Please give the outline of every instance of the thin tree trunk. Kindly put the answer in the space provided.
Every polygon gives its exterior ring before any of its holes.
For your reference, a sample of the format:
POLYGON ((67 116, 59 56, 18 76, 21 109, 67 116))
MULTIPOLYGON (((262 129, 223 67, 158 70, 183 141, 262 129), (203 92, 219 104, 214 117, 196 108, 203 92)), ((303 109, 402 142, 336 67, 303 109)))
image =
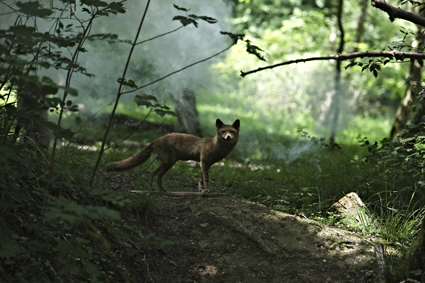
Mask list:
MULTIPOLYGON (((332 148, 335 144, 335 140, 337 129, 338 122, 339 118, 339 108, 341 92, 341 60, 337 60, 336 64, 335 79, 335 90, 333 98, 331 110, 332 108, 334 112, 333 120, 331 125, 330 144, 332 148)), ((343 52, 345 40, 344 42, 344 31, 342 23, 343 7, 343 0, 339 0, 338 3, 337 21, 340 34, 340 41, 337 53, 340 54, 343 52)))
MULTIPOLYGON (((364 34, 364 27, 366 22, 367 14, 367 9, 370 5, 370 0, 361 0, 361 13, 357 23, 357 27, 356 32, 354 39, 354 43, 358 44, 359 43, 360 43, 362 38, 364 34)), ((356 46, 353 51, 354 52, 358 52, 358 47, 356 46)))
MULTIPOLYGON (((410 71, 409 80, 408 80, 404 98, 401 101, 399 105, 395 115, 395 119, 390 133, 390 138, 394 140, 404 127, 411 116, 411 104, 410 102, 415 100, 415 95, 419 92, 415 89, 421 84, 422 76, 422 69, 421 65, 418 60, 411 59, 410 67, 410 71)), ((421 26, 417 25, 416 42, 416 47, 423 46, 416 52, 422 52, 425 37, 424 34, 425 28, 421 26)), ((416 117, 425 113, 422 101, 418 107, 418 111, 415 116, 416 117)), ((422 16, 425 16, 425 11, 421 11, 419 14, 422 16)), ((419 6, 416 10, 419 8, 423 8, 423 6, 419 6)))
POLYGON ((172 95, 175 107, 175 111, 177 115, 179 123, 184 133, 193 134, 191 135, 201 136, 201 130, 199 116, 198 112, 196 108, 196 103, 195 94, 193 90, 189 88, 183 88, 183 95, 172 95))
POLYGON ((414 97, 416 92, 414 91, 418 82, 420 82, 421 78, 421 69, 422 69, 417 60, 413 60, 410 65, 410 75, 409 80, 406 87, 405 96, 401 101, 399 105, 395 115, 395 119, 390 133, 390 138, 394 140, 401 131, 411 116, 411 105, 410 101, 414 100, 414 97))

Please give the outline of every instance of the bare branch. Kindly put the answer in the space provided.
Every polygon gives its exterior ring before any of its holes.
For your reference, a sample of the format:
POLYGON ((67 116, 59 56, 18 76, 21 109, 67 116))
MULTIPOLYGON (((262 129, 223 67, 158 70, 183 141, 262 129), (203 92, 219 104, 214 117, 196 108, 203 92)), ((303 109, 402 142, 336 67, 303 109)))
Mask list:
POLYGON ((166 35, 174 32, 184 27, 183 25, 175 29, 170 31, 156 36, 140 42, 136 43, 136 45, 142 44, 144 43, 155 39, 166 35))
POLYGON ((389 4, 384 0, 371 0, 371 4, 372 6, 381 10, 387 13, 389 16, 390 21, 394 21, 396 18, 403 19, 405 20, 425 27, 425 18, 421 16, 414 13, 403 10, 399 8, 397 8, 389 4))
POLYGON ((244 77, 247 75, 258 72, 268 69, 272 69, 278 67, 286 65, 301 63, 312 61, 338 60, 349 60, 351 59, 368 57, 371 58, 375 57, 388 58, 392 58, 403 61, 405 58, 416 59, 425 59, 425 53, 405 52, 401 52, 393 49, 392 51, 386 51, 372 52, 368 51, 364 52, 356 52, 345 54, 340 54, 329 56, 318 57, 314 57, 292 60, 279 63, 263 67, 257 68, 257 69, 245 72, 241 71, 241 76, 244 77))
POLYGON ((134 92, 141 89, 160 81, 165 79, 168 77, 180 72, 193 66, 211 59, 221 54, 230 49, 233 45, 233 44, 224 49, 208 57, 195 62, 186 66, 182 68, 172 72, 160 78, 150 82, 146 84, 131 90, 127 91, 121 93, 121 95, 134 92))

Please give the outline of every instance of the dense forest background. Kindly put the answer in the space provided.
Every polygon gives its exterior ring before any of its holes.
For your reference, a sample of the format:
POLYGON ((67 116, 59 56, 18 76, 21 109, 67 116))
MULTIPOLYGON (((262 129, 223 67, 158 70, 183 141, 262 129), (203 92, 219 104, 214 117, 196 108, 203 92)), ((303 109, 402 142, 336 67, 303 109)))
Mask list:
MULTIPOLYGON (((104 271, 116 261, 102 257, 102 250, 108 250, 108 243, 95 231, 120 230, 136 236, 142 228, 125 224, 121 219, 139 209, 137 220, 145 218, 155 201, 148 195, 132 201, 104 180, 103 163, 127 158, 154 139, 168 132, 182 132, 208 137, 215 135, 215 120, 219 118, 228 124, 240 118, 241 130, 238 146, 213 172, 216 180, 226 179, 225 185, 218 181, 215 189, 235 197, 247 199, 280 211, 294 213, 363 234, 377 236, 396 251, 386 254, 386 273, 388 282, 398 282, 407 278, 424 279, 423 235, 420 231, 424 216, 424 117, 422 77, 424 27, 413 16, 423 14, 423 3, 414 1, 307 1, 297 0, 179 1, 175 2, 74 0, 20 2, 1 0, 0 5, 0 153, 0 246, 0 274, 8 281, 30 281, 37 269, 47 270, 38 280, 80 280, 84 277, 103 281, 131 277, 122 267, 112 275, 104 271), (366 221, 344 222, 339 215, 328 211, 332 204, 349 192, 356 192, 365 203, 374 224, 366 221), (101 243, 101 252, 84 248, 90 242, 101 243), (410 13, 404 18, 393 12, 393 6, 410 13)), ((170 170, 191 182, 198 178, 198 170, 183 162, 170 170)), ((165 241, 150 234, 139 239, 142 246, 162 245, 165 241)), ((148 188, 143 177, 127 180, 127 190, 148 188)), ((189 189, 169 181, 171 191, 185 191, 189 189)))

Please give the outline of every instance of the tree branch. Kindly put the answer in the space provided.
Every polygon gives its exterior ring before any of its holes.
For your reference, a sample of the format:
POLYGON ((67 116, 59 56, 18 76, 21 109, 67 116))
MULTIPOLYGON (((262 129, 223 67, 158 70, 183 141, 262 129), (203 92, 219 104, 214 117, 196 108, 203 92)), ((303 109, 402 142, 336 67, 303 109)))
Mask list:
POLYGON ((150 82, 141 86, 128 91, 122 92, 121 95, 134 92, 141 89, 160 81, 170 76, 180 72, 193 66, 211 59, 221 54, 230 49, 233 45, 233 44, 224 49, 208 57, 195 62, 186 66, 182 68, 172 72, 160 78, 150 82))
POLYGON ((183 25, 175 29, 170 31, 156 36, 142 41, 135 44, 137 45, 142 44, 144 43, 155 39, 166 35, 174 32, 184 27, 183 25))
POLYGON ((278 67, 286 65, 309 62, 310 61, 340 60, 348 60, 358 58, 371 57, 392 58, 403 61, 406 58, 421 59, 425 59, 425 53, 406 52, 402 52, 395 50, 390 51, 386 51, 372 52, 368 51, 364 52, 356 52, 345 54, 340 54, 329 56, 318 57, 314 57, 292 60, 279 63, 271 65, 264 67, 257 68, 257 69, 245 72, 241 71, 241 76, 244 77, 247 75, 258 72, 268 69, 272 69, 278 67))
POLYGON ((414 13, 403 10, 399 8, 397 8, 389 4, 384 0, 371 0, 371 4, 372 6, 381 10, 387 13, 389 16, 390 21, 393 22, 396 18, 403 19, 405 20, 425 27, 425 18, 421 16, 414 13))

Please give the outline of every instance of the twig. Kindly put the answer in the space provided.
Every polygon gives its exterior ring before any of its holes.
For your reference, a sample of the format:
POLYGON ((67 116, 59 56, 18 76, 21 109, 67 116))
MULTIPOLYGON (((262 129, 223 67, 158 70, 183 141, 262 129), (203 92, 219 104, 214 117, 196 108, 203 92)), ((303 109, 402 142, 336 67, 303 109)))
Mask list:
POLYGON ((371 58, 375 57, 386 58, 393 58, 397 60, 402 60, 406 58, 421 59, 425 59, 425 53, 407 52, 403 52, 395 50, 390 51, 379 51, 375 52, 371 51, 361 52, 356 52, 345 54, 340 54, 328 56, 321 56, 306 58, 291 60, 267 66, 258 68, 257 69, 245 72, 241 71, 241 76, 244 77, 247 75, 258 72, 268 69, 272 69, 278 67, 286 65, 301 63, 312 61, 340 60, 349 60, 351 59, 368 57, 371 58))
POLYGON ((233 44, 228 47, 215 54, 203 59, 186 66, 180 69, 170 73, 158 79, 134 89, 130 90, 131 91, 122 92, 122 94, 131 93, 146 87, 162 80, 170 76, 180 72, 186 69, 198 64, 206 61, 221 54, 226 51, 230 49, 233 45, 233 44))
POLYGON ((142 41, 135 44, 137 45, 142 44, 144 43, 160 37, 167 35, 176 31, 184 27, 183 25, 175 29, 170 31, 156 36, 142 41))
MULTIPOLYGON (((96 15, 96 12, 90 19, 89 23, 84 27, 83 28, 81 39, 78 43, 78 45, 75 51, 72 55, 71 61, 74 65, 76 61, 77 62, 82 47, 91 31, 92 25, 96 15)), ((70 67, 67 72, 65 84, 66 87, 70 87, 71 83, 72 75, 73 77, 74 69, 76 67, 70 67)), ((51 163, 54 164, 54 160, 56 151, 57 141, 57 137, 54 138, 54 139, 52 151, 51 156, 51 163)), ((64 111, 64 107, 60 107, 59 115, 57 123, 58 127, 59 125, 60 127, 63 116, 64 111)), ((65 106, 66 99, 68 95, 68 92, 69 91, 65 90, 63 96, 62 101, 65 106)), ((76 19, 78 20, 77 16, 76 19)))
POLYGON ((135 127, 133 131, 130 132, 128 136, 122 139, 122 140, 115 143, 114 143, 108 147, 105 148, 104 151, 108 150, 108 149, 117 145, 125 141, 131 137, 145 121, 150 114, 153 110, 151 108, 150 110, 143 120, 135 127))
POLYGON ((222 197, 229 196, 225 193, 216 193, 196 192, 166 192, 150 191, 132 190, 131 193, 142 193, 159 195, 172 196, 191 196, 210 197, 222 197))
POLYGON ((154 282, 153 278, 152 278, 150 273, 148 261, 147 263, 146 258, 146 254, 145 254, 142 260, 145 262, 148 274, 149 277, 152 282, 154 282))

